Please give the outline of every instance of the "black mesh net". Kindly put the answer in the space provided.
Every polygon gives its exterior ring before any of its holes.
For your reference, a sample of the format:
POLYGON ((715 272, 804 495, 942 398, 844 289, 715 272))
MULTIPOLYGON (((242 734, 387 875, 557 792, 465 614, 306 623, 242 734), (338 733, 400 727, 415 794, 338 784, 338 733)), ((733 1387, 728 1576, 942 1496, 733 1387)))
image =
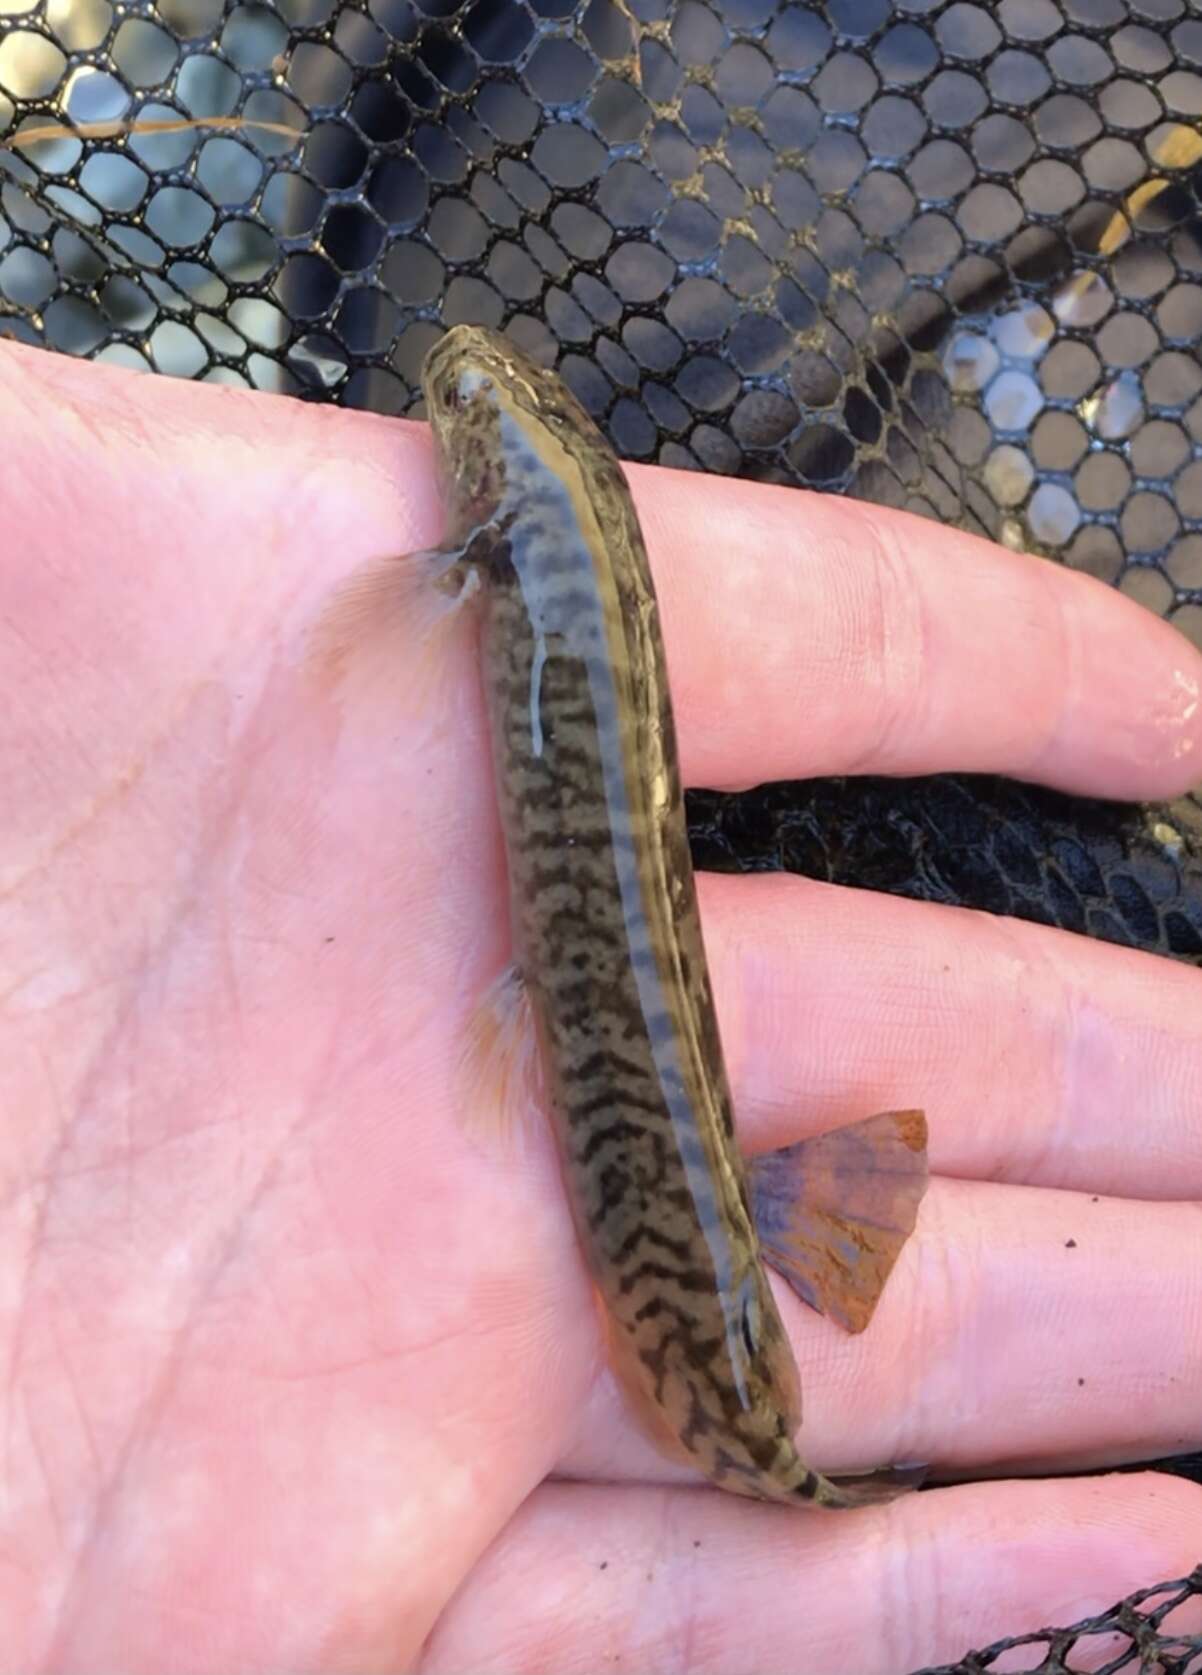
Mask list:
MULTIPOLYGON (((101 361, 396 413, 418 412, 421 359, 444 327, 465 320, 499 326, 559 369, 626 458, 833 490, 916 511, 1061 560, 1119 587, 1202 642, 1202 329, 1202 6, 1195 0, 825 0, 276 0, 275 5, 173 0, 132 8, 100 0, 0 0, 0 333, 101 361)), ((831 781, 689 800, 697 857, 710 868, 777 868, 1035 919, 1202 963, 1202 809, 1196 801, 1130 811, 987 779, 831 781)), ((1109 1668, 1135 1667, 1162 1620, 1148 1600, 1061 1635, 1040 1669, 1063 1670, 1070 1641, 1117 1630, 1128 1648, 1109 1668)), ((996 1648, 959 1667, 992 1668, 996 1648)))
POLYGON ((1088 1669, 1099 1675, 1119 1675, 1120 1670, 1149 1675, 1197 1675, 1202 1669, 1202 1637, 1174 1634, 1171 1615, 1187 1602, 1202 1597, 1202 1570, 1199 1566, 1190 1576, 1138 1591, 1105 1612, 1062 1629, 1046 1630, 1005 1639, 972 1653, 956 1664, 925 1668, 914 1675, 983 1675, 987 1671, 1017 1675, 1068 1675, 1088 1669))

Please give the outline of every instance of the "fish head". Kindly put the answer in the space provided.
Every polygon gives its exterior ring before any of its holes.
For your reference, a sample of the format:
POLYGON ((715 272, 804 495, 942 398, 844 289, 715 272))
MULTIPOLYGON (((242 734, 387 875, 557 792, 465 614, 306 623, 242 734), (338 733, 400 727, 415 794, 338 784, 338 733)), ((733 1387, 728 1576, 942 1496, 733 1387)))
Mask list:
POLYGON ((421 379, 434 440, 444 496, 467 528, 490 523, 504 506, 514 462, 529 457, 531 439, 541 427, 561 425, 600 437, 591 420, 557 375, 543 368, 502 334, 484 327, 459 324, 445 333, 427 354, 421 379))

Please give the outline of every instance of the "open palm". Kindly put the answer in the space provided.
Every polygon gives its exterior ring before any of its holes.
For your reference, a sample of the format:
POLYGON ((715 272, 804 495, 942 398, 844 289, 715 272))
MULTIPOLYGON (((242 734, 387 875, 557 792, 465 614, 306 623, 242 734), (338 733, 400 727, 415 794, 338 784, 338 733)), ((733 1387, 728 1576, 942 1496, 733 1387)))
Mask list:
MULTIPOLYGON (((133 378, 8 347, 0 355, 0 670, 0 1194, 0 1644, 10 1670, 492 1670, 897 1671, 1041 1620, 1063 1620, 1192 1563, 1202 1548, 1202 1493, 1184 1481, 1148 1476, 964 1484, 851 1515, 803 1515, 723 1497, 660 1461, 631 1428, 610 1379, 547 1135, 538 1123, 506 1140, 462 1108, 461 1043, 474 1003, 507 958, 500 853, 470 630, 453 632, 434 664, 398 635, 396 680, 329 690, 305 650, 329 592, 361 562, 437 539, 440 520, 421 428, 259 397, 133 378)), ((1202 1262, 1202 973, 1033 927, 770 877, 701 881, 706 934, 745 1146, 758 1150, 891 1106, 926 1106, 936 1179, 872 1328, 854 1341, 782 1296, 807 1395, 802 1450, 824 1468, 923 1457, 947 1476, 1098 1463, 1196 1444, 1202 1262)), ((1202 665, 1171 631, 1096 585, 920 522, 804 494, 642 470, 632 475, 659 581, 687 783, 726 786, 810 773, 989 769, 1116 796, 1173 793, 1193 775, 1202 665)))

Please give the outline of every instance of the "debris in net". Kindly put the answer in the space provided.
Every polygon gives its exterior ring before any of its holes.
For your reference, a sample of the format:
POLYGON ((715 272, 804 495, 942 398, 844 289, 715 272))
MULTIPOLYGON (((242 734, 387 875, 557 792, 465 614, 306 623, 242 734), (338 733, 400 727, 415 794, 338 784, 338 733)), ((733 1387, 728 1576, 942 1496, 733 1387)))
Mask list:
POLYGON ((214 116, 194 118, 166 118, 101 121, 69 124, 49 123, 11 135, 0 142, 0 149, 27 146, 42 142, 65 139, 99 140, 130 135, 183 132, 200 129, 239 131, 252 128, 299 140, 305 138, 305 131, 277 122, 234 116, 214 116))

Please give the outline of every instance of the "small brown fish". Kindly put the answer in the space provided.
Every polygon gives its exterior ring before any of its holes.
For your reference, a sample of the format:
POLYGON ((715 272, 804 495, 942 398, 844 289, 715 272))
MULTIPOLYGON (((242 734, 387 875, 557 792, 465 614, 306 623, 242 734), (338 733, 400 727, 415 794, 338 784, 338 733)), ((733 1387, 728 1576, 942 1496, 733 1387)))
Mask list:
POLYGON ((475 594, 511 896, 516 972, 499 984, 488 1004, 502 1013, 493 1039, 521 1040, 529 1006, 572 1209, 609 1327, 614 1364, 651 1435, 725 1489, 768 1500, 846 1508, 888 1498, 914 1482, 913 1474, 835 1481, 808 1468, 792 1440, 800 1415, 797 1371, 760 1257, 771 1261, 805 1299, 854 1331, 865 1326, 902 1243, 911 1231, 926 1182, 925 1121, 919 1111, 885 1115, 744 1164, 735 1145, 732 1109, 699 922, 657 607, 647 556, 626 481, 608 443, 565 386, 494 332, 459 326, 430 350, 423 381, 449 511, 446 549, 414 558, 434 573, 444 594, 475 594))

